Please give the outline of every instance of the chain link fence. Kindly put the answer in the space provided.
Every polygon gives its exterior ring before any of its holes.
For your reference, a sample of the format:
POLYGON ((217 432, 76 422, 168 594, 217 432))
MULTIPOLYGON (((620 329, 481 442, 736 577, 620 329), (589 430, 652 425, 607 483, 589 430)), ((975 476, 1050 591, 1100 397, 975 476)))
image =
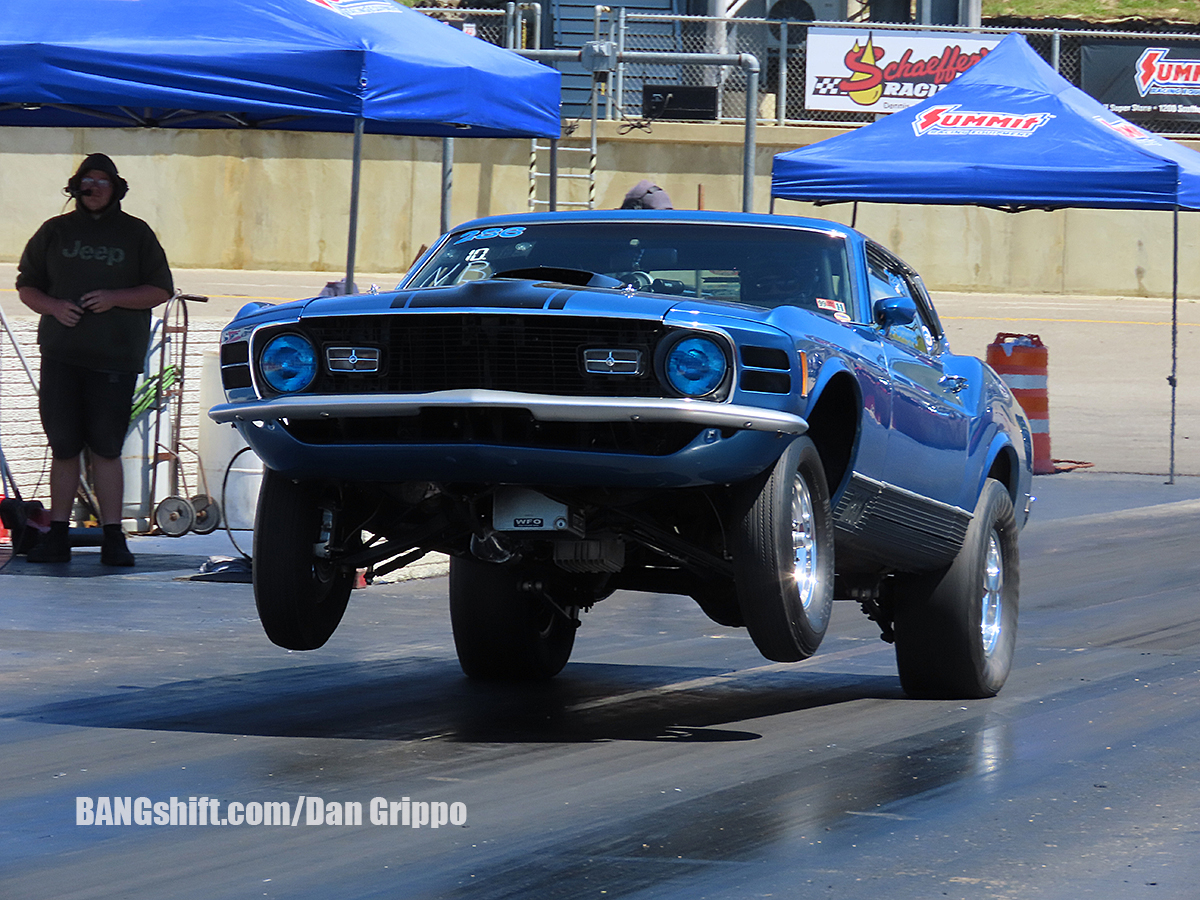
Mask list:
POLYGON ((540 4, 529 3, 520 5, 510 4, 505 8, 419 7, 415 10, 497 46, 521 48, 534 48, 540 45, 540 4))
MULTIPOLYGON (((686 52, 711 52, 714 45, 723 47, 718 52, 753 53, 762 67, 759 110, 761 119, 790 124, 825 124, 856 125, 874 121, 874 114, 807 109, 805 105, 805 69, 808 26, 804 23, 745 18, 723 19, 642 15, 626 15, 624 31, 618 27, 618 40, 625 50, 680 50, 686 52), (676 44, 672 46, 662 26, 674 23, 676 44)), ((1021 30, 1034 50, 1073 85, 1082 86, 1082 48, 1088 40, 1187 41, 1200 53, 1200 36, 1141 32, 1046 30, 1021 30)), ((641 85, 647 83, 704 84, 703 75, 680 66, 675 73, 659 68, 627 66, 619 95, 622 117, 640 116, 642 105, 641 85)), ((727 67, 719 78, 719 116, 738 117, 743 106, 744 86, 739 71, 727 67), (733 104, 726 102, 728 93, 734 93, 733 104)), ((1170 119, 1151 119, 1138 123, 1157 133, 1182 136, 1200 133, 1200 123, 1170 119)), ((861 23, 819 22, 822 28, 870 29, 876 32, 907 30, 922 31, 941 30, 962 32, 966 29, 935 29, 928 26, 865 26, 861 23)), ((1004 35, 1015 29, 986 27, 977 33, 1004 35)))
MULTIPOLYGON (((613 38, 621 50, 634 52, 751 53, 760 61, 759 120, 792 125, 816 124, 854 126, 873 122, 876 114, 808 109, 805 104, 806 35, 809 27, 867 29, 877 32, 918 31, 967 32, 965 28, 849 22, 808 23, 767 19, 635 14, 620 8, 603 8, 597 27, 602 39, 613 38)), ((717 121, 741 121, 745 114, 746 74, 737 67, 623 64, 602 85, 602 116, 624 121, 634 127, 646 121, 643 90, 648 84, 717 87, 717 121)), ((1016 29, 1026 36, 1032 48, 1073 85, 1081 87, 1083 46, 1090 40, 1188 42, 1200 53, 1200 35, 1108 30, 1033 29, 1005 27, 973 29, 973 33, 1005 35, 1016 29)), ((537 47, 542 11, 537 3, 525 3, 502 9, 425 8, 420 11, 502 46, 537 47)), ((1141 127, 1167 136, 1184 137, 1200 134, 1200 122, 1164 118, 1139 120, 1141 127)))

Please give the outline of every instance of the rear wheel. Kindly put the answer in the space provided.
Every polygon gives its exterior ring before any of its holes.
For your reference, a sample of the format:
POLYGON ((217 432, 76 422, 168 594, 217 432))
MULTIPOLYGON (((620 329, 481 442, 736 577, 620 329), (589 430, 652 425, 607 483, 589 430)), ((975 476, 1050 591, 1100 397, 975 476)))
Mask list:
POLYGON ((450 563, 449 586, 451 622, 457 654, 464 673, 470 678, 504 680, 541 680, 554 676, 565 666, 573 648, 576 627, 573 608, 558 608, 529 587, 530 578, 520 569, 453 557, 450 563))
POLYGON ((355 569, 342 567, 324 555, 326 547, 346 543, 337 505, 314 484, 295 482, 267 468, 264 473, 259 496, 253 550, 253 582, 257 611, 267 636, 277 645, 294 650, 317 649, 329 639, 344 614, 355 579, 355 569))
POLYGON ((828 489, 821 460, 812 441, 806 436, 793 441, 764 482, 756 482, 742 502, 746 509, 731 531, 738 599, 746 626, 759 651, 768 659, 794 662, 814 654, 823 638, 829 622, 833 599, 833 530, 828 489))
POLYGON ((982 698, 996 695, 1010 673, 1015 646, 1019 593, 1018 532, 1010 496, 1004 486, 994 479, 987 479, 962 547, 951 566, 933 573, 895 577, 894 626, 897 662, 902 685, 908 695, 925 698, 982 698))

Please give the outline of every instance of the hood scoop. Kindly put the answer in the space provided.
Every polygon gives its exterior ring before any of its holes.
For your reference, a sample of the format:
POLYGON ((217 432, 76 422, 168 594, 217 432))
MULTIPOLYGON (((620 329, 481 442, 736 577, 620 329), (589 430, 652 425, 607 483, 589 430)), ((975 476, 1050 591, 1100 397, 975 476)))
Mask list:
POLYGON ((425 288, 399 293, 392 302, 392 308, 417 309, 448 308, 562 309, 569 297, 581 288, 599 288, 608 292, 621 286, 617 279, 580 270, 550 267, 534 267, 503 272, 491 278, 467 282, 451 287, 425 288))

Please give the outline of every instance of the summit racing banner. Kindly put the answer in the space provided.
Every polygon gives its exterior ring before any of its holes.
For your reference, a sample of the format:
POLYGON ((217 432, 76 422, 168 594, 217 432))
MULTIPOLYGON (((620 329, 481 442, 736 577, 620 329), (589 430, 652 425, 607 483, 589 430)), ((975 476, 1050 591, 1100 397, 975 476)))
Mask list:
POLYGON ((805 102, 806 109, 819 110, 888 113, 904 109, 935 94, 985 56, 1003 36, 924 32, 888 32, 815 27, 808 30, 805 102))
POLYGON ((964 134, 999 136, 1027 137, 1056 116, 1043 112, 1017 114, 991 111, 964 111, 957 104, 941 106, 935 105, 915 114, 912 126, 916 136, 964 134))
POLYGON ((1081 88, 1111 110, 1128 119, 1162 118, 1200 120, 1200 43, 1171 41, 1149 43, 1133 41, 1090 41, 1083 44, 1081 59, 1081 88))

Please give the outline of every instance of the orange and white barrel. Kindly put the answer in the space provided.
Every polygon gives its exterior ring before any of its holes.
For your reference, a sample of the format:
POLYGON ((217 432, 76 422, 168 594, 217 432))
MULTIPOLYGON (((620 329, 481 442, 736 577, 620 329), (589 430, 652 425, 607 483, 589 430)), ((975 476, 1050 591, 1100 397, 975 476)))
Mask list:
POLYGON ((999 333, 987 349, 987 362, 1001 377, 1010 388, 1029 419, 1032 433, 1034 474, 1053 474, 1057 470, 1051 457, 1050 440, 1048 390, 1048 350, 1037 335, 999 333))

